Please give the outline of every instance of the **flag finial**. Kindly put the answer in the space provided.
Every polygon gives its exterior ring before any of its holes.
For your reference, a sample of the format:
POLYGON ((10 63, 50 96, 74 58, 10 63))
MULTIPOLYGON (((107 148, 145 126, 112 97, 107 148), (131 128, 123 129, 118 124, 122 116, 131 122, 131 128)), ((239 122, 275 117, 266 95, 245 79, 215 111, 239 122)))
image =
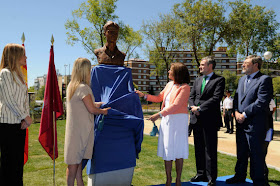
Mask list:
POLYGON ((23 45, 25 41, 25 38, 24 31, 21 38, 22 42, 23 45))
POLYGON ((52 34, 51 40, 52 46, 54 42, 54 38, 52 34))

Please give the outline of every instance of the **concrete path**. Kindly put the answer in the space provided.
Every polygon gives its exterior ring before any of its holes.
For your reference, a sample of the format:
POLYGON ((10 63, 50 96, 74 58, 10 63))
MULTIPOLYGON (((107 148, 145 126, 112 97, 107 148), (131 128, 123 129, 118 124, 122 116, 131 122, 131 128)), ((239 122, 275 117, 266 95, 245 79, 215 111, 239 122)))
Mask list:
MULTIPOLYGON (((270 168, 274 168, 279 171, 280 171, 280 122, 278 121, 274 121, 274 138, 272 142, 270 142, 267 155, 266 160, 267 163, 270 168)), ((231 155, 236 156, 236 138, 235 131, 233 134, 225 133, 226 129, 225 128, 221 128, 221 129, 218 133, 218 150, 219 152, 231 155)), ((147 120, 148 116, 145 116, 144 125, 144 134, 150 135, 148 134, 152 131, 153 125, 152 121, 147 120)), ((189 136, 189 144, 193 144, 193 136, 189 136)), ((156 123, 159 129, 160 124, 160 120, 157 120, 156 123)))

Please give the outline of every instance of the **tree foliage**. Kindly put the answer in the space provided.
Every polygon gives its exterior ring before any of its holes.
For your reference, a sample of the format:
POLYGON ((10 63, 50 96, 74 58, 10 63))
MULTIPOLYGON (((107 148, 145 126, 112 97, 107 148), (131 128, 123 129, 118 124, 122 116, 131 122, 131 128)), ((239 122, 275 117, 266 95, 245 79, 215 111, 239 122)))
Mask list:
POLYGON ((272 79, 273 81, 273 83, 274 95, 279 94, 280 94, 280 77, 276 77, 272 79))
MULTIPOLYGON (((72 20, 68 19, 65 24, 66 31, 67 37, 67 44, 74 45, 78 43, 81 43, 85 50, 90 54, 94 54, 94 50, 97 48, 103 47, 106 39, 103 33, 103 27, 108 20, 114 21, 118 20, 118 16, 114 13, 116 8, 116 4, 117 0, 88 0, 80 5, 79 9, 72 11, 72 20)), ((131 56, 134 49, 142 43, 142 39, 140 34, 127 25, 126 25, 120 21, 117 21, 120 27, 119 37, 119 41, 124 48, 122 48, 127 54, 127 56, 131 56)))
POLYGON ((228 90, 232 92, 232 94, 233 96, 238 86, 238 81, 240 77, 241 76, 237 76, 236 74, 237 73, 232 71, 226 70, 225 69, 222 73, 222 75, 225 79, 225 90, 228 90))
POLYGON ((222 0, 215 2, 210 1, 212 0, 186 0, 180 4, 175 4, 173 10, 176 16, 176 17, 180 19, 180 26, 182 34, 180 34, 184 42, 188 48, 194 52, 194 57, 197 64, 200 65, 199 60, 206 55, 213 55, 213 51, 217 44, 224 41, 223 39, 227 33, 228 28, 229 24, 225 16, 225 11, 222 0))
POLYGON ((42 86, 41 89, 40 87, 36 94, 35 100, 43 100, 44 99, 45 87, 46 86, 42 86))
POLYGON ((230 34, 228 35, 227 42, 230 47, 232 51, 235 51, 242 56, 247 56, 251 54, 262 53, 267 50, 272 41, 276 34, 276 32, 279 27, 279 23, 275 19, 276 15, 273 10, 266 10, 266 8, 258 5, 254 6, 250 3, 250 0, 237 0, 233 2, 229 2, 229 6, 233 9, 229 15, 231 28, 229 30, 230 34))
POLYGON ((169 14, 160 14, 158 20, 151 20, 143 23, 142 28, 143 33, 146 37, 147 41, 152 45, 147 45, 149 55, 150 59, 150 63, 154 64, 157 67, 153 70, 159 82, 159 77, 165 75, 166 77, 166 81, 168 81, 168 71, 170 67, 171 62, 173 62, 176 54, 173 52, 179 50, 182 45, 181 41, 177 39, 180 33, 178 27, 178 21, 173 15, 169 14))

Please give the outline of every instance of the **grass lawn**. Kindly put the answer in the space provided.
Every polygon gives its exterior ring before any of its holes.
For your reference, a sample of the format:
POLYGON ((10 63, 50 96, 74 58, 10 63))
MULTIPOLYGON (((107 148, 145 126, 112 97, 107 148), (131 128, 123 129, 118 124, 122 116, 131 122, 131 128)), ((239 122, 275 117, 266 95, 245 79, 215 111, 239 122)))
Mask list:
MULTIPOLYGON (((27 163, 24 167, 24 186, 36 186, 53 185, 53 162, 41 146, 42 145, 38 142, 39 124, 33 124, 29 129, 29 159, 27 163)), ((161 184, 165 183, 165 178, 164 163, 162 159, 156 156, 157 150, 157 137, 145 136, 142 145, 142 151, 140 154, 140 159, 137 160, 137 165, 135 168, 133 180, 132 184, 135 186, 140 186, 161 184)), ((64 142, 65 120, 58 120, 57 126, 58 140, 58 147, 59 155, 56 161, 56 185, 66 185, 66 178, 65 173, 67 165, 64 162, 64 142)), ((236 158, 231 156, 218 153, 218 176, 232 175, 234 173, 234 169, 236 158)), ((189 159, 184 161, 184 165, 182 177, 182 181, 185 182, 195 175, 196 171, 195 164, 194 149, 192 145, 189 146, 189 159)), ((270 185, 273 186, 280 185, 280 173, 274 169, 270 169, 269 175, 270 185)), ((173 167, 172 175, 174 182, 176 176, 174 166, 173 167)), ((87 184, 87 176, 84 169, 84 180, 86 186, 87 184)))

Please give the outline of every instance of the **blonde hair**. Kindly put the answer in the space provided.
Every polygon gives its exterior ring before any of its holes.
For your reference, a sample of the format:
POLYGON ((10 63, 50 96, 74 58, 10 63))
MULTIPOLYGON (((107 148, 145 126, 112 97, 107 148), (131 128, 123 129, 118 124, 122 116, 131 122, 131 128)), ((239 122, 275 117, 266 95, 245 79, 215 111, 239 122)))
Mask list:
MULTIPOLYGON (((9 69, 11 72, 15 72, 16 72, 18 76, 22 83, 25 83, 22 72, 20 68, 19 61, 24 55, 25 57, 25 49, 22 45, 18 44, 7 44, 4 48, 1 60, 0 69, 1 70, 5 68, 9 69)), ((13 73, 12 73, 13 79, 16 83, 14 76, 13 73)))
POLYGON ((79 85, 79 84, 83 83, 89 85, 90 87, 90 78, 91 62, 86 58, 79 58, 75 60, 72 72, 71 80, 68 86, 67 91, 67 100, 70 101, 76 90, 79 85))

